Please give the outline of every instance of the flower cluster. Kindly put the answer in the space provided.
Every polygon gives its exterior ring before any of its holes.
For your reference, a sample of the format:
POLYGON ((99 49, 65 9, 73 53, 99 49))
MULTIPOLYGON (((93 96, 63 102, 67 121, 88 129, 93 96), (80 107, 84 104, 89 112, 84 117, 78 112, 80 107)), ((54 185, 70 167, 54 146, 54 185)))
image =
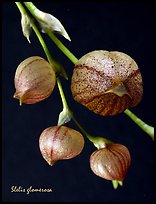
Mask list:
POLYGON ((23 34, 30 43, 29 37, 32 29, 34 31, 39 40, 48 60, 48 61, 38 56, 29 57, 19 64, 16 71, 14 81, 16 90, 14 94, 14 98, 19 99, 20 103, 30 104, 34 104, 48 98, 52 93, 57 82, 63 105, 63 109, 59 115, 58 124, 44 129, 39 138, 39 146, 41 154, 46 162, 52 166, 59 160, 65 160, 73 158, 77 156, 82 152, 84 145, 84 135, 92 142, 97 149, 90 155, 90 168, 94 174, 104 179, 112 181, 114 188, 117 188, 118 184, 122 185, 131 163, 131 157, 128 148, 121 144, 115 143, 103 137, 94 137, 87 133, 77 121, 73 113, 69 108, 65 98, 60 79, 59 77, 62 76, 66 79, 68 79, 67 73, 61 64, 53 59, 44 41, 40 32, 34 22, 37 21, 42 32, 46 33, 50 38, 58 47, 74 64, 73 74, 71 80, 71 92, 74 99, 79 103, 94 113, 104 117, 109 116, 114 116, 123 112, 127 115, 139 126, 154 140, 154 127, 148 125, 140 119, 128 109, 137 106, 142 99, 143 93, 142 77, 138 66, 134 60, 128 55, 124 53, 116 51, 97 50, 87 53, 78 60, 62 43, 55 35, 54 32, 61 35, 71 42, 70 38, 64 27, 58 19, 52 15, 41 11, 31 2, 15 2, 21 13, 21 23, 23 34), (65 125, 72 119, 83 134, 65 125), (29 12, 25 9, 26 7, 29 12))
MULTIPOLYGON (((56 82, 56 76, 52 66, 46 60, 42 58, 37 56, 33 56, 26 59, 20 63, 16 70, 15 77, 15 85, 16 91, 14 97, 20 100, 20 104, 24 103, 29 104, 33 104, 45 99, 51 94, 55 86, 56 82)), ((39 146, 41 153, 43 157, 49 165, 53 165, 59 160, 64 160, 74 158, 82 152, 84 145, 84 139, 81 133, 71 128, 64 125, 58 125, 46 128, 41 134, 39 140, 39 146)), ((90 165, 91 169, 96 175, 105 179, 115 181, 122 182, 130 166, 131 160, 130 154, 128 149, 124 146, 120 144, 109 143, 105 142, 104 144, 102 139, 98 146, 96 140, 93 140, 94 145, 98 148, 95 152, 93 152, 90 158, 90 165)), ((84 80, 87 84, 88 77, 95 78, 96 71, 93 70, 91 73, 87 74, 86 71, 90 70, 83 62, 83 67, 79 65, 79 68, 75 65, 75 69, 80 71, 74 71, 71 86, 72 90, 76 90, 75 88, 79 87, 82 89, 77 91, 82 101, 84 101, 86 96, 93 97, 86 94, 82 94, 83 90, 83 82, 82 87, 80 82, 84 80), (84 72, 87 75, 85 80, 84 72), (81 73, 81 68, 83 70, 81 73), (75 78, 78 76, 78 79, 75 78)), ((85 88, 91 86, 84 84, 85 88)), ((120 101, 125 100, 125 98, 121 99, 120 101)), ((95 102, 94 99, 90 101, 95 102)), ((102 80, 101 85, 102 86, 103 81, 102 80)), ((82 63, 82 60, 79 61, 82 63)), ((75 92, 72 94, 75 95, 75 92)), ((90 53, 88 56, 90 57, 90 53)), ((101 97, 99 94, 99 98, 101 97)))

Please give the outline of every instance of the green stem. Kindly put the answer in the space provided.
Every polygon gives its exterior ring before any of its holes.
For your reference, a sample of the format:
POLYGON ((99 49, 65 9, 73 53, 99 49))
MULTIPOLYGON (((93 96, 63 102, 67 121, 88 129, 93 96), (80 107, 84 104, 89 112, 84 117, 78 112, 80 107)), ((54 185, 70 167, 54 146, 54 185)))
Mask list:
POLYGON ((106 138, 102 137, 93 136, 86 132, 85 130, 80 124, 77 120, 72 112, 71 113, 71 117, 74 122, 81 131, 94 145, 95 146, 99 149, 102 148, 106 147, 107 143, 108 144, 114 143, 106 138))
POLYGON ((31 25, 39 40, 41 45, 42 45, 42 47, 46 55, 49 62, 52 63, 54 62, 54 60, 51 55, 48 48, 47 47, 38 29, 34 23, 31 23, 31 25))
POLYGON ((62 85, 60 80, 58 76, 57 78, 57 83, 59 90, 62 102, 63 106, 63 108, 66 108, 64 109, 69 110, 69 108, 66 100, 65 95, 63 91, 62 85))
POLYGON ((39 15, 40 17, 40 10, 31 2, 23 2, 30 12, 31 13, 35 16, 35 18, 39 19, 40 21, 39 15))
POLYGON ((139 126, 139 127, 149 135, 152 139, 153 141, 154 139, 154 127, 150 126, 143 121, 139 118, 133 113, 128 109, 127 109, 123 112, 128 116, 139 126))
POLYGON ((74 122, 79 128, 84 135, 94 144, 94 146, 98 148, 99 149, 106 147, 107 143, 108 144, 114 143, 112 141, 106 138, 102 137, 93 136, 87 133, 77 120, 73 114, 72 113, 71 117, 74 122))
POLYGON ((92 136, 88 133, 87 133, 77 120, 74 115, 73 112, 71 116, 71 117, 74 122, 85 136, 92 142, 95 143, 95 138, 97 138, 92 136))
POLYGON ((15 2, 15 3, 19 10, 21 14, 27 14, 27 13, 24 8, 20 2, 15 2))
POLYGON ((65 47, 61 41, 55 36, 53 32, 51 32, 47 31, 47 33, 48 35, 57 46, 70 60, 72 62, 75 64, 79 61, 78 60, 67 48, 68 47, 65 47))

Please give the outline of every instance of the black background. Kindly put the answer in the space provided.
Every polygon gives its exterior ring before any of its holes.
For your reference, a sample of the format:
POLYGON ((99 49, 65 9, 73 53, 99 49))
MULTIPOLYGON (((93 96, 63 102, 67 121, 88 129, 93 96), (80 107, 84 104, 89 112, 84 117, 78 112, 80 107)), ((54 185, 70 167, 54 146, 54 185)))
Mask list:
MULTIPOLYGON (((3 201, 20 202, 38 202, 42 201, 47 202, 90 202, 94 201, 101 202, 150 202, 154 200, 154 169, 153 142, 148 135, 141 130, 138 126, 123 113, 113 117, 101 117, 91 112, 73 100, 70 89, 70 80, 72 75, 73 65, 70 61, 54 44, 44 33, 43 36, 51 52, 52 56, 61 62, 65 67, 69 77, 68 81, 62 80, 63 86, 68 103, 78 120, 87 131, 92 134, 107 137, 115 142, 123 144, 128 147, 131 153, 132 163, 124 182, 124 186, 114 190, 110 181, 103 180, 92 173, 89 166, 89 157, 95 148, 85 137, 85 146, 82 153, 74 159, 57 162, 55 166, 51 167, 45 162, 40 153, 38 143, 39 136, 44 129, 57 124, 59 112, 63 109, 57 86, 51 96, 47 99, 34 105, 25 105, 19 106, 19 102, 12 97, 15 91, 14 84, 14 75, 16 68, 21 61, 30 56, 37 55, 46 58, 46 57, 33 31, 30 38, 32 44, 29 44, 22 34, 21 29, 20 20, 21 16, 15 4, 10 2, 6 2, 2 4, 2 128, 3 137, 2 141, 3 153, 2 167, 3 172, 2 177, 2 189, 3 201), (34 188, 53 188, 53 193, 32 193, 28 195, 25 193, 11 193, 11 186, 22 187, 26 189, 31 186, 34 188)), ((122 1, 98 2, 55 2, 36 2, 36 6, 41 10, 52 14, 58 18, 65 27, 73 41, 69 42, 61 36, 56 36, 79 58, 88 52, 101 49, 106 50, 115 50, 124 52, 134 58, 141 70, 144 86, 144 95, 140 104, 131 110, 149 125, 154 125, 154 18, 154 10, 153 5, 148 2, 126 2, 122 1)), ((68 125, 74 129, 79 130, 71 120, 68 125)))

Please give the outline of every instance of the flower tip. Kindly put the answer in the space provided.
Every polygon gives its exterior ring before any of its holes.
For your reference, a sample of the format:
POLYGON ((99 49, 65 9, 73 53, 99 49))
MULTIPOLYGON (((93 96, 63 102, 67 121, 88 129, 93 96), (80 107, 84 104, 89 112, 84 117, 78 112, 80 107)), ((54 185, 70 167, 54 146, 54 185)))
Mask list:
POLYGON ((19 99, 19 97, 17 91, 16 91, 13 96, 13 98, 18 99, 19 99))
POLYGON ((68 34, 64 28, 64 26, 61 30, 61 31, 56 30, 57 34, 58 33, 71 42, 71 39, 68 34))
POLYGON ((30 45, 31 43, 31 42, 28 36, 27 39, 29 43, 30 45))
POLYGON ((71 39, 68 34, 65 36, 64 37, 71 42, 71 39))
POLYGON ((56 162, 56 160, 48 160, 50 161, 46 160, 47 162, 50 166, 54 166, 56 162))
POLYGON ((118 188, 118 184, 121 186, 123 186, 123 181, 116 180, 112 180, 113 188, 116 190, 118 188))
POLYGON ((19 105, 22 106, 22 101, 23 103, 22 97, 20 97, 15 91, 15 95, 14 93, 13 98, 18 99, 19 99, 19 105))
POLYGON ((61 70, 63 71, 59 74, 63 77, 67 80, 68 80, 68 77, 66 72, 64 71, 66 70, 61 70))
POLYGON ((64 108, 62 112, 60 112, 58 122, 57 126, 58 125, 59 126, 63 125, 67 123, 71 120, 71 117, 69 111, 65 109, 64 108))
POLYGON ((113 188, 116 190, 118 187, 118 181, 116 180, 112 180, 113 188))
POLYGON ((66 74, 65 79, 68 80, 69 80, 68 76, 66 74))
POLYGON ((63 30, 62 28, 61 33, 60 32, 58 33, 62 34, 63 38, 64 37, 71 42, 71 39, 68 34, 64 28, 63 26, 63 30))
POLYGON ((20 106, 22 106, 22 98, 20 98, 19 100, 20 104, 19 102, 20 106))
POLYGON ((119 185, 122 186, 123 186, 123 181, 118 181, 119 185))

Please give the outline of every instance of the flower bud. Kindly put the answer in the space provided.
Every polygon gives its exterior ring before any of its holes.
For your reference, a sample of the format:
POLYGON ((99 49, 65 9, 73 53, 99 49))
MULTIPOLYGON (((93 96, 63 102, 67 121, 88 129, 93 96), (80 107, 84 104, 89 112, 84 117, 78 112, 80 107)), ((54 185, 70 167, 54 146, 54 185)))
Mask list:
POLYGON ((52 166, 56 161, 60 160, 64 160, 73 158, 80 154, 84 146, 84 139, 82 135, 77 131, 68 127, 64 126, 51 126, 53 127, 46 128, 41 134, 39 140, 39 145, 41 153, 43 157, 48 163, 48 164, 52 166))
POLYGON ((14 97, 20 100, 20 106, 22 103, 29 104, 33 104, 43 100, 50 96, 55 86, 56 82, 56 78, 55 73, 52 66, 44 59, 40 57, 36 56, 34 56, 26 59, 20 63, 16 70, 14 81, 16 90, 14 97))
POLYGON ((128 170, 131 162, 131 157, 128 149, 124 145, 118 144, 108 144, 107 147, 99 149, 92 153, 91 157, 90 158, 90 166, 92 171, 98 176, 103 178, 107 180, 114 180, 123 181, 128 170))

